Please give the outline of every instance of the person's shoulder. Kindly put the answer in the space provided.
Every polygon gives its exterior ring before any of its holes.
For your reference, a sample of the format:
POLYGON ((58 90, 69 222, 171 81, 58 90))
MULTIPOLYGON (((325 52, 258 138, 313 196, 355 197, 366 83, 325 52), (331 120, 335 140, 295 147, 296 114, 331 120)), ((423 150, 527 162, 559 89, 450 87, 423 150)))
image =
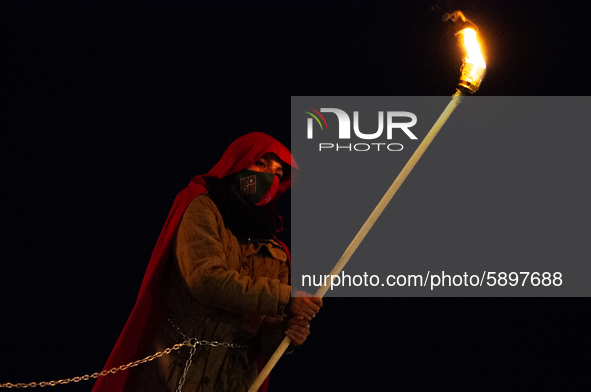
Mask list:
POLYGON ((209 208, 217 208, 213 200, 209 197, 207 193, 203 193, 196 196, 192 199, 187 208, 188 209, 194 209, 206 207, 209 208))
POLYGON ((187 208, 185 212, 185 215, 189 214, 193 215, 212 214, 219 215, 219 210, 214 201, 205 193, 196 196, 192 199, 187 208))
POLYGON ((194 197, 190 204, 196 203, 213 203, 213 201, 207 193, 203 193, 194 197))

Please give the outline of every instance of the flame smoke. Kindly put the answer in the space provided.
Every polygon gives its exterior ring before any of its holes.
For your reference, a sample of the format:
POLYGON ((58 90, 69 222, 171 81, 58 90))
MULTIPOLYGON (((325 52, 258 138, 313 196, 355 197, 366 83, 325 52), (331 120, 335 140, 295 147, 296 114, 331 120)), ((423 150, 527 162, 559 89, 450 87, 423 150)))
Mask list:
POLYGON ((445 13, 442 18, 442 21, 446 21, 450 20, 455 23, 459 25, 461 25, 461 31, 465 28, 470 27, 476 31, 477 33, 477 27, 474 23, 467 19, 465 15, 461 11, 457 10, 459 11, 455 11, 452 13, 445 13), (470 26, 465 26, 465 24, 469 25, 470 26))

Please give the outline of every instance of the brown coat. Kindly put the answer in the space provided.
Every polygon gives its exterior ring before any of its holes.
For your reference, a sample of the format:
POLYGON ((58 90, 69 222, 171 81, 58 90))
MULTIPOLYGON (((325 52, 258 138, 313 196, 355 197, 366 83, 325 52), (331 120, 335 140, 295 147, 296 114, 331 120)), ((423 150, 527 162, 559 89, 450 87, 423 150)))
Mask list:
MULTIPOLYGON (((176 260, 171 260, 164 275, 165 313, 171 321, 164 319, 152 349, 158 352, 185 340, 181 334, 197 339, 251 345, 245 349, 204 346, 198 346, 184 384, 182 391, 246 391, 257 375, 257 357, 270 356, 283 338, 287 327, 283 315, 290 298, 289 271, 286 254, 281 245, 274 240, 241 244, 225 225, 221 215, 214 202, 206 195, 199 195, 190 203, 183 216, 178 232, 176 246, 176 260)), ((137 391, 175 391, 189 355, 189 347, 184 347, 179 350, 137 368, 137 391)))

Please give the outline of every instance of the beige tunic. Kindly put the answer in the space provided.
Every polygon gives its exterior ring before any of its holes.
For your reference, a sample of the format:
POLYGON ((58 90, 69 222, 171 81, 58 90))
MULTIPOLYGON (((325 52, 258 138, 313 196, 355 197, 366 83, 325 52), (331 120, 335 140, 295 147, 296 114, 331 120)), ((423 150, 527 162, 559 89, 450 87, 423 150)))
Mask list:
MULTIPOLYGON (((285 336, 286 323, 283 319, 285 308, 290 299, 289 272, 286 253, 276 240, 252 241, 242 245, 225 225, 221 215, 214 202, 206 195, 199 195, 191 202, 184 214, 178 231, 176 247, 176 260, 171 260, 164 275, 165 314, 175 326, 165 319, 154 342, 153 350, 162 350, 184 340, 182 334, 196 339, 251 345, 245 349, 204 346, 198 346, 184 384, 182 391, 246 391, 257 375, 257 357, 270 356, 285 336)), ((141 365, 134 376, 136 391, 175 391, 189 356, 189 347, 183 347, 179 351, 162 357, 149 364, 141 365)))

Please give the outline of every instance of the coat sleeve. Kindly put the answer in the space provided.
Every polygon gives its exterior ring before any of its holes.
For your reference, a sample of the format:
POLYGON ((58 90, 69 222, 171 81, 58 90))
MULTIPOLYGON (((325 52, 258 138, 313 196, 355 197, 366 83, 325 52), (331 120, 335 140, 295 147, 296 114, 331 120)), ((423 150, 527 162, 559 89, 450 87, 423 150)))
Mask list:
MULTIPOLYGON (((288 318, 281 316, 276 317, 265 317, 262 322, 260 330, 255 342, 259 353, 265 358, 270 358, 286 335, 285 334, 288 324, 288 318)), ((290 271, 287 263, 282 263, 278 277, 281 282, 287 284, 289 280, 290 271)), ((297 346, 290 345, 285 354, 291 354, 297 346)))
POLYGON ((282 315, 290 297, 290 287, 279 280, 265 277, 259 277, 255 279, 242 275, 237 271, 229 268, 229 261, 226 256, 220 227, 224 227, 221 216, 214 203, 206 196, 198 196, 190 204, 184 214, 178 231, 176 252, 180 271, 192 293, 196 296, 197 300, 206 305, 232 312, 273 316, 282 315))

